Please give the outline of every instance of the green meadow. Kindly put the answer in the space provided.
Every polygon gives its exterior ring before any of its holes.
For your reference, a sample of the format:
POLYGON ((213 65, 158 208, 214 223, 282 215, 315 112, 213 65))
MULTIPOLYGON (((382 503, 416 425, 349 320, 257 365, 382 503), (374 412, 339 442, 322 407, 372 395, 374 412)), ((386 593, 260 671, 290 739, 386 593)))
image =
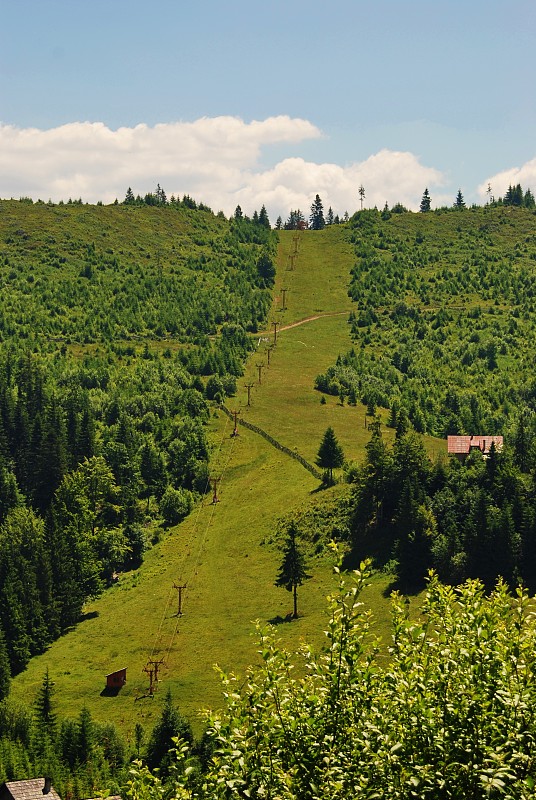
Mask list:
MULTIPOLYGON (((203 728, 199 710, 221 703, 221 691, 214 665, 241 673, 256 659, 255 621, 283 620, 292 608, 291 595, 273 585, 281 557, 274 541, 280 521, 288 514, 329 502, 346 488, 342 486, 319 492, 319 482, 299 464, 242 426, 238 437, 232 438, 232 422, 215 406, 208 424, 211 447, 210 475, 222 479, 217 485, 219 502, 213 505, 210 493, 182 524, 170 529, 150 551, 140 569, 122 574, 115 585, 85 607, 83 620, 40 655, 12 683, 12 697, 23 700, 33 699, 47 667, 55 683, 58 713, 74 717, 85 704, 97 720, 114 722, 130 737, 137 721, 149 728, 158 716, 168 686, 182 711, 190 718, 197 732, 203 728), (106 673, 127 666, 127 683, 116 697, 102 695, 106 673), (144 671, 149 659, 160 661, 158 689, 152 698, 148 696, 149 678, 144 671), (183 616, 177 617, 178 593, 173 584, 188 586, 183 595, 183 616)), ((278 255, 275 297, 270 321, 281 323, 268 368, 265 348, 273 339, 273 327, 259 336, 260 346, 251 356, 234 398, 227 399, 228 406, 313 463, 326 426, 333 425, 349 459, 361 459, 368 438, 363 407, 340 406, 332 397, 324 406, 313 386, 315 376, 351 344, 347 319, 352 305, 347 293, 352 254, 341 229, 334 227, 321 233, 302 233, 293 271, 287 270, 288 250, 293 247, 292 233, 282 232, 278 255), (248 406, 245 385, 257 378, 260 360, 265 364, 248 406), (287 310, 281 311, 281 286, 287 287, 287 310), (285 330, 285 326, 313 316, 319 318, 285 330)), ((313 577, 299 590, 300 619, 277 626, 283 640, 293 650, 304 640, 322 644, 325 598, 333 585, 333 558, 325 552, 310 557, 309 567, 313 577)), ((369 599, 385 624, 388 605, 382 595, 388 579, 378 576, 369 590, 369 599)))

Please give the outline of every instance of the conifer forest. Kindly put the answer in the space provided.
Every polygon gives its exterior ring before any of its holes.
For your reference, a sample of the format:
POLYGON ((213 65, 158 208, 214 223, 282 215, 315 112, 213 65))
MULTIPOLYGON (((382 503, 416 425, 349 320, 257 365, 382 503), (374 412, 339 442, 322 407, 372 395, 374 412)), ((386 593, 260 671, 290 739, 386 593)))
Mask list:
MULTIPOLYGON (((418 213, 397 205, 368 209, 363 185, 354 215, 325 208, 316 193, 308 216, 297 208, 272 225, 264 206, 250 217, 238 206, 230 219, 188 196, 169 198, 159 184, 154 192, 106 205, 0 200, 0 782, 50 774, 63 800, 120 794, 126 800, 166 798, 342 798, 533 798, 536 778, 536 374, 536 208, 531 190, 518 185, 483 206, 466 206, 461 189, 450 207, 433 209, 426 188, 418 213), (233 611, 246 601, 259 612, 237 631, 222 612, 213 639, 226 639, 237 660, 217 666, 221 702, 188 716, 183 710, 189 691, 203 691, 204 671, 176 675, 173 691, 158 674, 170 653, 151 652, 150 696, 108 692, 109 719, 89 695, 74 706, 64 687, 82 670, 94 670, 91 651, 70 663, 62 644, 88 623, 105 625, 107 596, 154 590, 173 549, 189 560, 198 581, 187 602, 219 589, 202 577, 207 564, 231 590, 233 611), (484 452, 476 446, 460 458, 447 454, 447 437, 503 437, 484 452), (229 529, 211 527, 234 480, 236 492, 229 529), (254 545, 245 537, 258 527, 271 532, 254 545), (49 653, 50 659, 37 678, 32 666, 49 653), (218 550, 208 551, 211 535, 218 534, 218 550), (245 674, 241 657, 253 653, 245 674)), ((134 621, 141 633, 131 647, 146 648, 146 630, 182 624, 183 585, 177 575, 170 591, 178 610, 156 608, 134 621)), ((123 658, 120 618, 116 659, 123 658)), ((200 613, 193 626, 214 624, 200 613)))

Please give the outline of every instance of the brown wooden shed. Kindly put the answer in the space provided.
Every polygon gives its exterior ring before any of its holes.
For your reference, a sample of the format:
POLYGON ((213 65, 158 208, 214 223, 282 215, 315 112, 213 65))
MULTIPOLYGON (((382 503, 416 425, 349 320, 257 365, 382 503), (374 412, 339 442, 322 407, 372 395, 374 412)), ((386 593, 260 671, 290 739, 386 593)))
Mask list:
POLYGON ((124 668, 111 673, 106 676, 106 688, 114 689, 118 689, 122 687, 126 682, 126 676, 127 668, 124 668))

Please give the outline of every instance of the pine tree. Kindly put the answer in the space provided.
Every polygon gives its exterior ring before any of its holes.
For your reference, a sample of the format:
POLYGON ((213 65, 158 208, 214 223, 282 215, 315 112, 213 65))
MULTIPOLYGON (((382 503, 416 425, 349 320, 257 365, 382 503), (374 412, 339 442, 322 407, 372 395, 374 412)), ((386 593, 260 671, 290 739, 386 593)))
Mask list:
POLYGON ((327 213, 326 218, 326 225, 333 225, 334 223, 334 214, 331 206, 330 206, 327 213))
POLYGON ((145 732, 143 727, 140 722, 136 722, 134 733, 134 737, 136 749, 137 758, 140 759, 140 750, 144 740, 145 736, 145 732))
POLYGON ((128 187, 124 201, 124 204, 134 204, 135 202, 135 198, 133 193, 131 187, 128 187))
POLYGON ((465 203, 461 189, 459 189, 456 198, 454 205, 456 209, 461 209, 465 208, 465 203))
POLYGON ((429 188, 425 188, 421 201, 420 206, 420 212, 429 212, 431 209, 431 200, 428 189, 429 188))
POLYGON ((54 682, 50 679, 48 667, 47 667, 39 690, 35 702, 35 707, 38 726, 46 729, 51 733, 55 730, 56 722, 56 715, 53 710, 53 705, 52 701, 54 682))
POLYGON ((193 743, 193 736, 190 724, 174 706, 171 692, 168 688, 160 718, 153 729, 147 746, 146 757, 147 765, 152 770, 158 767, 161 776, 166 777, 174 760, 170 750, 175 747, 173 739, 179 737, 189 744, 193 743))
POLYGON ((333 428, 329 426, 326 431, 318 451, 317 458, 315 463, 322 468, 328 471, 329 483, 333 483, 333 469, 341 467, 344 462, 344 454, 342 448, 335 435, 333 428))
POLYGON ((532 192, 529 187, 524 194, 523 203, 523 207, 530 209, 534 209, 536 205, 535 199, 532 192))
POLYGON ((291 230, 300 229, 301 227, 305 227, 305 219, 300 209, 295 210, 291 210, 289 217, 284 225, 284 230, 291 230))
POLYGON ((56 733, 56 715, 53 710, 52 698, 54 683, 50 678, 48 669, 47 667, 41 686, 39 690, 34 704, 36 721, 36 743, 39 754, 43 755, 51 750, 51 744, 55 741, 56 733))
POLYGON ((361 184, 359 188, 358 192, 360 199, 360 208, 362 211, 363 207, 363 201, 365 198, 365 190, 363 185, 361 184))
POLYGON ((8 696, 11 676, 10 667, 7 649, 2 628, 0 627, 0 701, 4 699, 8 696))
POLYGON ((261 208, 258 219, 258 223, 265 228, 270 229, 270 223, 266 209, 264 205, 261 208))
POLYGON ((287 532, 287 536, 283 548, 283 559, 274 585, 278 587, 283 587, 288 591, 293 593, 293 617, 298 618, 297 595, 297 587, 303 584, 304 581, 309 579, 313 576, 307 574, 305 566, 305 559, 296 542, 297 530, 295 523, 291 522, 287 532))
POLYGON ((78 719, 77 728, 77 762, 84 763, 90 759, 94 748, 95 733, 93 721, 89 709, 84 706, 81 711, 78 719))
POLYGON ((325 227, 325 223, 323 211, 323 205, 321 199, 317 193, 315 200, 311 206, 310 222, 310 226, 312 230, 320 230, 325 227))

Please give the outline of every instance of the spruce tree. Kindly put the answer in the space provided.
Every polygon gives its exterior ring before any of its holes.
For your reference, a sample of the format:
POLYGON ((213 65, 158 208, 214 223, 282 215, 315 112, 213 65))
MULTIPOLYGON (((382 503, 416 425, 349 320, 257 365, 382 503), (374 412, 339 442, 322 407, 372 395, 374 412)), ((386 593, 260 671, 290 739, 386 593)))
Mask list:
POLYGON ((35 709, 39 728, 45 728, 51 733, 55 730, 56 722, 56 716, 53 710, 53 705, 52 701, 54 682, 50 679, 48 667, 43 677, 42 683, 37 695, 35 702, 35 709))
POLYGON ((420 212, 429 212, 431 209, 431 200, 428 189, 429 188, 425 188, 421 201, 420 206, 420 212))
POLYGON ((146 757, 147 765, 151 770, 158 768, 161 776, 167 777, 174 760, 170 752, 175 746, 173 739, 179 737, 189 744, 193 743, 193 736, 190 724, 173 704, 172 692, 168 689, 160 718, 153 729, 147 746, 146 757))
POLYGON ((525 192, 523 200, 523 205, 525 208, 534 209, 536 205, 536 201, 532 192, 529 187, 525 192))
POLYGON ((323 205, 321 199, 317 193, 315 200, 311 206, 310 223, 310 228, 313 230, 320 230, 325 227, 325 223, 323 211, 323 205))
POLYGON ((456 199, 454 204, 456 209, 460 209, 460 210, 465 208, 465 203, 461 189, 459 189, 457 194, 456 199))
POLYGON ((11 676, 10 667, 7 649, 2 628, 0 627, 0 701, 4 699, 8 696, 11 676))
POLYGON ((259 213, 258 222, 260 225, 270 230, 270 223, 266 209, 263 204, 259 213))
POLYGON ((287 536, 283 548, 283 559, 274 585, 278 587, 283 587, 288 591, 293 593, 293 617, 298 618, 297 595, 297 587, 303 584, 303 582, 312 577, 306 572, 304 556, 297 544, 296 537, 298 532, 295 523, 291 522, 287 532, 287 536))
POLYGON ((341 467, 344 462, 344 454, 342 448, 335 435, 333 428, 330 426, 326 430, 318 451, 317 458, 315 463, 322 468, 328 471, 329 484, 333 483, 333 469, 341 467))

